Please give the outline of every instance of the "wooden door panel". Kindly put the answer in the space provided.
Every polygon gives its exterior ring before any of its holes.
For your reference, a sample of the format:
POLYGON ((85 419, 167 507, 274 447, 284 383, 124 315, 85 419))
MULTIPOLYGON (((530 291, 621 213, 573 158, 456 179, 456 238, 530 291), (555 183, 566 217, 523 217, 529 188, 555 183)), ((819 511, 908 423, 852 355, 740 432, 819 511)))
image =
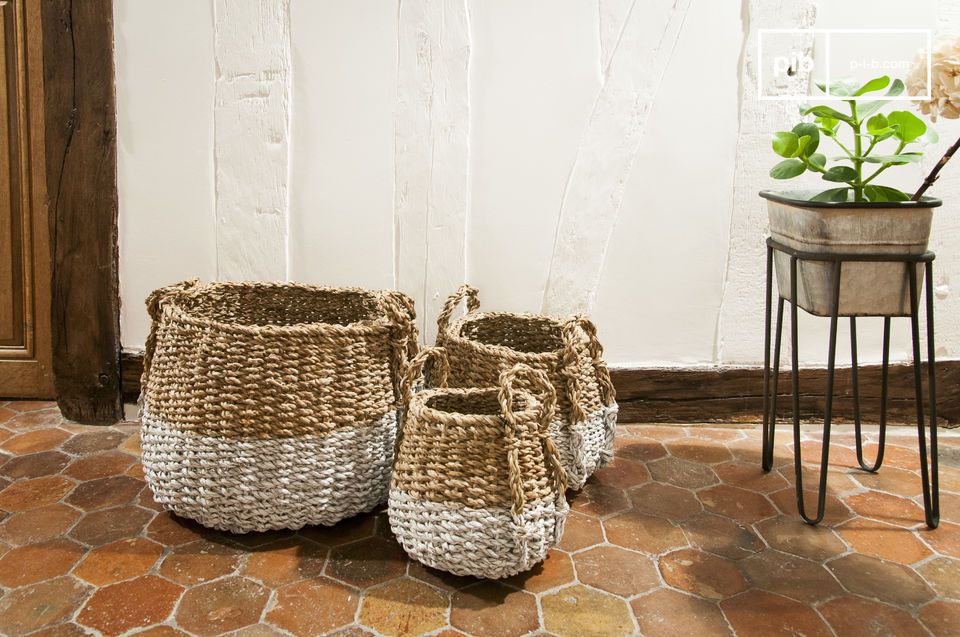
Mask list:
POLYGON ((53 392, 51 367, 50 318, 50 257, 48 247, 43 143, 42 74, 39 3, 31 0, 0 0, 0 157, 0 396, 51 397, 53 392))

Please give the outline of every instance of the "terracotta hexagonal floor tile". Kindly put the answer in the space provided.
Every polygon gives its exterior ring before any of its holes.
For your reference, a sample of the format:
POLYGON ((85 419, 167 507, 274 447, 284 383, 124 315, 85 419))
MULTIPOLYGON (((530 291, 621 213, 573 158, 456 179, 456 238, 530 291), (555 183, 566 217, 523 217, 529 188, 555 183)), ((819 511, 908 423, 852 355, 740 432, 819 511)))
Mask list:
POLYGON ((422 635, 440 628, 446 624, 446 612, 449 602, 446 596, 426 584, 407 578, 401 578, 367 591, 364 596, 359 617, 360 622, 382 634, 400 637, 410 637, 422 635))
POLYGON ((288 529, 276 529, 267 531, 255 532, 251 532, 239 534, 225 533, 224 537, 233 543, 248 549, 254 549, 284 540, 290 539, 297 535, 295 531, 288 529))
MULTIPOLYGON (((89 629, 73 623, 65 623, 52 626, 30 634, 30 637, 90 637, 91 633, 89 629)), ((137 633, 137 637, 180 637, 180 635, 161 636, 153 633, 152 631, 148 630, 149 631, 137 633)))
POLYGON ((671 441, 664 443, 669 453, 676 458, 707 464, 716 464, 733 459, 732 453, 723 445, 712 441, 690 438, 685 438, 679 440, 671 441))
POLYGON ((330 554, 326 572, 329 576, 361 588, 384 582, 402 575, 406 570, 406 555, 397 543, 380 538, 371 538, 333 549, 330 554))
POLYGON ((840 582, 849 592, 897 605, 915 606, 926 602, 934 598, 934 593, 924 581, 913 571, 902 565, 863 555, 850 554, 829 562, 827 566, 840 582))
POLYGON ((249 555, 244 571, 244 575, 274 587, 301 579, 318 576, 322 573, 329 549, 302 538, 296 537, 261 547, 249 555))
POLYGON ((625 425, 619 426, 619 428, 628 431, 634 436, 645 437, 659 441, 666 441, 684 438, 687 436, 687 429, 676 425, 648 425, 625 425))
POLYGON ((740 559, 758 552, 764 548, 763 542, 753 531, 750 527, 734 520, 708 513, 704 513, 681 523, 681 527, 686 534, 691 545, 702 550, 734 560, 740 559))
POLYGON ((126 476, 114 476, 83 482, 77 486, 66 500, 68 504, 85 511, 108 508, 126 504, 133 500, 140 492, 143 487, 143 483, 133 478, 126 476))
POLYGON ((148 527, 146 533, 147 537, 161 544, 168 546, 175 546, 202 539, 206 536, 216 536, 217 532, 207 529, 195 521, 180 517, 165 511, 156 515, 148 527))
POLYGON ((630 549, 637 550, 653 555, 659 554, 670 550, 686 546, 688 542, 682 531, 666 519, 634 511, 630 511, 618 515, 603 522, 607 537, 611 543, 630 549))
POLYGON ((78 480, 93 480, 123 474, 131 464, 135 462, 134 458, 127 454, 117 451, 109 451, 82 457, 74 461, 63 473, 78 480))
POLYGON ((706 509, 714 513, 734 519, 747 524, 751 524, 776 515, 777 510, 763 495, 728 485, 720 485, 697 492, 698 497, 706 509))
POLYGON ((604 518, 629 508, 629 501, 624 490, 590 481, 581 490, 574 494, 570 502, 571 508, 581 513, 599 518, 604 518))
MULTIPOLYGON (((852 511, 836 496, 828 494, 825 499, 824 517, 820 524, 826 526, 836 526, 853 517, 852 511)), ((768 495, 783 515, 799 519, 795 487, 790 487, 768 495)), ((818 504, 816 494, 817 490, 815 486, 804 489, 804 495, 805 509, 808 516, 815 516, 818 504)))
POLYGON ((756 529, 771 548, 794 555, 818 561, 822 561, 845 552, 847 548, 832 529, 824 525, 811 526, 804 523, 797 517, 787 516, 780 516, 755 524, 756 529))
POLYGON ((552 548, 548 553, 546 559, 529 570, 508 578, 503 582, 530 592, 537 593, 552 589, 572 582, 576 577, 574 573, 573 564, 569 555, 552 548))
POLYGON ((854 480, 867 489, 894 494, 904 497, 912 497, 921 495, 921 482, 919 474, 893 467, 882 467, 878 473, 858 472, 853 475, 854 480))
POLYGON ((81 624, 95 629, 108 636, 118 635, 139 627, 145 627, 164 621, 172 612, 183 588, 152 575, 142 577, 100 588, 90 597, 77 617, 77 621, 81 624))
POLYGON ((646 467, 642 464, 630 461, 617 456, 610 465, 596 471, 592 476, 592 480, 600 484, 619 489, 627 489, 644 483, 650 480, 650 475, 646 467))
POLYGON ((277 590, 275 604, 266 616, 269 622, 300 637, 311 637, 353 623, 360 596, 350 588, 326 578, 321 577, 287 585, 277 590))
MULTIPOLYGON (((269 597, 269 590, 249 579, 238 577, 229 577, 197 586, 187 590, 178 606, 176 613, 176 622, 178 626, 194 634, 203 636, 218 635, 247 626, 258 623, 265 605, 269 597)), ((337 603, 334 598, 327 603, 337 603)))
POLYGON ((806 605, 766 591, 752 590, 721 602, 720 606, 734 630, 739 637, 769 637, 773 635, 802 635, 806 637, 828 637, 832 635, 831 631, 813 609, 806 605))
MULTIPOLYGON (((912 445, 894 437, 886 442, 884 454, 884 467, 894 467, 914 471, 919 471, 920 466, 918 449, 915 436, 912 445), (899 442, 902 444, 895 444, 899 442)), ((864 456, 868 459, 872 459, 876 457, 878 446, 874 443, 866 443, 864 446, 864 456)))
POLYGON ((759 463, 753 464, 740 461, 730 461, 711 467, 715 473, 723 483, 736 487, 759 493, 770 493, 784 488, 790 484, 782 475, 775 471, 764 473, 759 463))
POLYGON ((941 521, 937 529, 932 530, 924 527, 920 530, 920 537, 926 541, 934 550, 943 555, 953 557, 960 557, 960 525, 952 523, 941 521))
POLYGON ((0 446, 3 450, 16 455, 25 455, 55 449, 71 436, 68 432, 56 428, 45 428, 16 435, 10 438, 0 446))
POLYGON ((121 540, 99 547, 88 553, 74 571, 74 575, 98 586, 104 586, 146 574, 161 556, 163 552, 163 546, 142 538, 130 538, 121 540))
POLYGON ((370 537, 374 534, 376 519, 374 515, 362 514, 351 518, 345 519, 332 526, 310 526, 300 529, 298 533, 311 540, 330 547, 342 545, 365 538, 370 537))
POLYGON ((89 591, 89 587, 70 577, 61 577, 14 590, 0 597, 0 634, 11 635, 23 635, 58 623, 68 618, 81 606, 89 591))
MULTIPOLYGON (((56 403, 52 401, 32 400, 15 400, 7 403, 6 407, 9 409, 19 413, 25 413, 46 410, 51 410, 56 407, 56 403)), ((60 415, 57 411, 55 413, 59 419, 60 415)))
POLYGON ((82 515, 74 509, 62 504, 55 504, 18 513, 6 519, 0 527, 0 540, 13 545, 20 545, 40 542, 53 539, 64 535, 82 515))
POLYGON ((85 455, 98 452, 116 449, 128 436, 120 431, 109 429, 105 429, 98 431, 92 431, 88 433, 84 433, 74 436, 68 441, 62 445, 62 448, 69 453, 76 455, 85 455))
POLYGON ((647 464, 653 480, 686 489, 698 489, 717 484, 719 480, 709 465, 671 457, 666 457, 647 464))
POLYGON ((548 631, 562 637, 613 637, 631 635, 636 631, 626 602, 621 599, 580 585, 574 585, 551 594, 541 599, 544 627, 548 631))
POLYGON ((912 527, 923 520, 923 508, 912 501, 902 497, 875 491, 868 491, 846 496, 843 501, 858 515, 905 527, 912 527))
POLYGON ((191 586, 231 574, 238 568, 244 551, 226 544, 203 539, 174 547, 164 559, 159 570, 160 574, 175 582, 187 586, 191 586))
POLYGON ((26 511, 55 503, 67 494, 74 487, 74 483, 68 479, 58 475, 17 481, 0 491, 0 508, 10 512, 26 511))
POLYGON ((954 602, 936 601, 923 607, 920 611, 920 618, 926 627, 937 637, 948 637, 960 634, 960 604, 954 602))
POLYGON ((124 474, 142 481, 146 480, 145 479, 145 470, 143 466, 140 462, 135 461, 125 470, 124 474))
MULTIPOLYGON (((351 626, 353 627, 348 627, 329 634, 329 637, 376 637, 373 633, 359 626, 351 626)), ((436 637, 443 637, 445 631, 436 634, 436 637)))
POLYGON ((407 572, 409 576, 429 584, 437 588, 449 591, 458 590, 477 583, 483 580, 469 576, 460 576, 426 566, 421 563, 411 559, 409 563, 407 572))
POLYGON ((6 423, 7 428, 17 431, 24 431, 46 427, 50 427, 62 424, 64 419, 56 409, 19 414, 6 423))
POLYGON ((659 567, 665 581, 673 587, 712 599, 723 599, 741 592, 747 588, 746 583, 734 563, 726 559, 697 550, 685 549, 660 557, 659 567))
POLYGON ((130 506, 124 506, 111 509, 100 510, 89 513, 74 526, 69 535, 81 542, 89 545, 98 546, 122 539, 137 536, 154 514, 138 507, 130 506))
POLYGON ((843 593, 843 589, 833 576, 822 564, 798 557, 772 550, 767 550, 742 561, 739 566, 748 583, 753 587, 782 595, 805 603, 817 603, 831 598, 843 593))
POLYGON ((900 637, 925 635, 925 631, 918 621, 905 611, 882 603, 851 596, 845 596, 826 603, 819 607, 820 613, 838 635, 887 635, 900 637))
POLYGON ((46 542, 24 546, 10 550, 0 557, 0 585, 10 588, 14 588, 66 574, 82 557, 84 550, 79 544, 64 538, 58 538, 46 542))
POLYGON ((686 635, 733 636, 723 615, 717 604, 668 589, 661 589, 632 601, 631 605, 641 633, 647 637, 675 637, 686 635))
POLYGON ((617 437, 614 444, 615 450, 615 456, 632 462, 643 463, 667 456, 667 451, 659 441, 650 438, 640 437, 617 437))
POLYGON ((916 570, 930 584, 939 595, 956 599, 960 599, 960 560, 946 557, 939 557, 925 563, 916 570))
POLYGON ((919 541, 912 531, 879 521, 857 517, 836 528, 839 534, 856 552, 874 556, 904 564, 912 564, 926 558, 933 553, 919 541))
POLYGON ((594 518, 571 511, 566 520, 563 535, 559 544, 559 548, 572 552, 604 542, 601 522, 594 518))
MULTIPOLYGON (((229 633, 229 637, 285 637, 288 633, 282 632, 278 629, 266 624, 258 624, 256 625, 248 626, 229 633)), ((362 636, 365 632, 361 632, 356 634, 362 636)), ((333 635, 328 636, 333 637, 333 635)))
POLYGON ((536 629, 539 625, 535 597, 529 593, 515 590, 495 581, 486 581, 460 591, 453 595, 451 602, 450 622, 452 626, 478 637, 512 637, 526 634, 536 629))
POLYGON ((652 558, 615 546, 599 546, 577 554, 575 559, 579 580, 583 583, 623 597, 631 597, 657 587, 661 582, 652 558))
POLYGON ((681 521, 699 514, 702 509, 700 502, 691 491, 673 486, 657 483, 651 483, 632 489, 629 493, 635 509, 641 512, 675 521, 681 521))
POLYGON ((13 480, 53 475, 59 473, 70 461, 70 457, 59 451, 52 450, 21 456, 15 456, 5 463, 0 470, 0 475, 13 480))
POLYGON ((137 631, 136 636, 139 637, 190 637, 188 634, 167 625, 160 625, 140 631, 137 631))

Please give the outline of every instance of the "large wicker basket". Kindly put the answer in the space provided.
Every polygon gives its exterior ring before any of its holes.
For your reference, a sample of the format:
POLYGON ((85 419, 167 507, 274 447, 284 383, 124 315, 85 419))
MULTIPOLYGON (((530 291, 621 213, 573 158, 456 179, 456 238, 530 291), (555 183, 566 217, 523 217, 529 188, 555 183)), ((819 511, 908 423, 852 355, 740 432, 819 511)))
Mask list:
POLYGON ((446 365, 445 354, 441 348, 430 348, 420 353, 409 367, 404 382, 407 406, 398 437, 398 450, 390 492, 388 513, 392 530, 405 551, 423 564, 459 575, 501 579, 528 569, 544 559, 549 548, 560 539, 568 507, 565 497, 565 476, 557 450, 548 432, 555 404, 555 392, 545 375, 521 364, 499 376, 499 388, 473 389, 429 389, 412 394, 412 389, 428 357, 435 360, 431 383, 443 386, 446 365), (542 401, 518 387, 520 379, 540 389, 542 401))
POLYGON ((176 513, 216 529, 238 532, 301 527, 310 524, 330 525, 376 506, 386 500, 395 439, 400 374, 417 347, 412 300, 399 293, 267 283, 217 283, 203 285, 190 281, 155 291, 146 301, 153 323, 145 354, 141 401, 143 466, 156 501, 176 513))
POLYGON ((479 312, 478 290, 465 284, 448 299, 438 319, 437 346, 445 348, 449 356, 450 372, 448 381, 451 387, 482 387, 494 385, 502 372, 521 362, 545 373, 557 391, 558 405, 551 432, 560 451, 570 488, 579 489, 593 472, 612 460, 617 408, 614 390, 593 323, 581 316, 561 320, 539 315, 496 312, 479 312), (467 314, 451 322, 454 311, 463 299, 467 299, 467 314))

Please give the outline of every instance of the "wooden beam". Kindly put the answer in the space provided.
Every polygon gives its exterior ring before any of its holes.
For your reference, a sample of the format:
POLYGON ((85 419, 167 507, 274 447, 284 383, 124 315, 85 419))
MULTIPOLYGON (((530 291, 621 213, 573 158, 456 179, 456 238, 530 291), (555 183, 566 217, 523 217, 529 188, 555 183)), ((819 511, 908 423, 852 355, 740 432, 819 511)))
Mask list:
POLYGON ((52 261, 52 330, 54 378, 58 403, 65 417, 83 423, 114 423, 122 417, 119 366, 120 353, 117 236, 116 124, 113 47, 112 0, 42 0, 43 61, 45 122, 45 146, 52 261))

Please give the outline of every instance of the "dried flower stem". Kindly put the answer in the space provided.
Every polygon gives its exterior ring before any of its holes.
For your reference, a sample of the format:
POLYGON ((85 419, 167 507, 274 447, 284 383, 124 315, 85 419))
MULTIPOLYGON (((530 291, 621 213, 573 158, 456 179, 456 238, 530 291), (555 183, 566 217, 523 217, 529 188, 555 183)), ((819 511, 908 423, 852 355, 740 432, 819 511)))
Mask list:
POLYGON ((938 178, 941 170, 951 158, 960 148, 960 137, 955 143, 948 149, 924 180, 921 186, 913 196, 911 200, 919 201, 927 190, 929 189, 938 178))

